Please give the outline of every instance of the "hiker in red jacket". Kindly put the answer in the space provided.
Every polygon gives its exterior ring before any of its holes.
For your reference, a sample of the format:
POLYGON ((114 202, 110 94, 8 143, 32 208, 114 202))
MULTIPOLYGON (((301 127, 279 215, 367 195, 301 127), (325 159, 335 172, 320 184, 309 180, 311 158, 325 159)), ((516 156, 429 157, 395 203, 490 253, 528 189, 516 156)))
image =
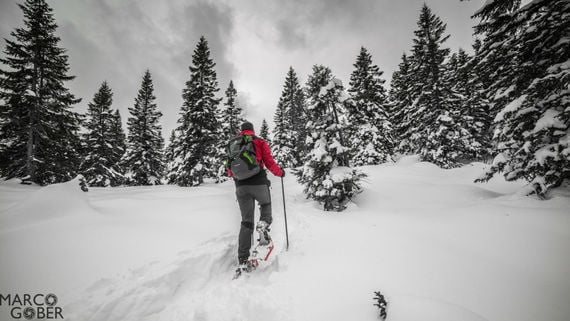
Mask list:
MULTIPOLYGON (((269 187, 270 185, 265 169, 266 167, 273 174, 278 177, 282 177, 286 174, 276 163, 272 156, 267 142, 255 135, 253 124, 247 121, 241 125, 241 132, 237 135, 242 136, 246 135, 253 139, 256 159, 261 168, 260 172, 253 176, 242 180, 234 179, 236 187, 236 194, 240 209, 242 218, 239 236, 238 259, 241 268, 246 269, 247 262, 250 254, 251 243, 254 226, 254 212, 255 201, 258 202, 260 210, 260 219, 256 228, 260 235, 260 244, 265 246, 269 241, 269 227, 272 222, 271 199, 269 187)), ((228 169, 229 176, 233 177, 232 171, 228 169)))

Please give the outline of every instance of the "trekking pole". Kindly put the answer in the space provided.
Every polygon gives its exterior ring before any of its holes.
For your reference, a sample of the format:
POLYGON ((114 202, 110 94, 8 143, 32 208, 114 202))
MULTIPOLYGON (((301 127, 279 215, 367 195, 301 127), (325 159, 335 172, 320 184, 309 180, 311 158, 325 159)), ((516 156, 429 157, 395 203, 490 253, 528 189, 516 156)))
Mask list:
POLYGON ((283 177, 281 177, 282 192, 283 200, 284 213, 285 223, 286 241, 286 249, 287 251, 289 247, 288 228, 287 220, 286 209, 285 199, 284 186, 283 177))

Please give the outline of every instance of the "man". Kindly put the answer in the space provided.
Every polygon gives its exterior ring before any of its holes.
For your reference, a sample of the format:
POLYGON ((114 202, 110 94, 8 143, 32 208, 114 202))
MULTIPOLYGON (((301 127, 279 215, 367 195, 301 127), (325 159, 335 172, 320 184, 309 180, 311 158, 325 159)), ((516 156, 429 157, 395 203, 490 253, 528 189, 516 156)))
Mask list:
MULTIPOLYGON (((272 222, 271 199, 269 187, 270 183, 266 173, 265 168, 269 169, 275 176, 282 177, 286 174, 276 163, 272 156, 267 141, 255 136, 253 124, 247 121, 241 125, 241 132, 237 135, 242 136, 246 135, 253 139, 256 159, 261 168, 260 172, 253 176, 242 180, 234 179, 236 187, 236 194, 240 209, 242 218, 239 236, 238 257, 239 269, 246 270, 250 268, 247 265, 250 253, 251 243, 254 227, 254 212, 255 201, 258 202, 260 210, 260 220, 256 228, 260 235, 260 244, 263 245, 269 243, 269 226, 272 222)), ((231 170, 228 169, 229 176, 233 177, 231 170)))

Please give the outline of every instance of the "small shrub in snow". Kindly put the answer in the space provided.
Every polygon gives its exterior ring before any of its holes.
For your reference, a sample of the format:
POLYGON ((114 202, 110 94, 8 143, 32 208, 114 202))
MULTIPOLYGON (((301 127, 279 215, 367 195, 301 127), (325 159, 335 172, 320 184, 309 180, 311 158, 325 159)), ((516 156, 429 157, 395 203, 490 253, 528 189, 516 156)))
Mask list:
POLYGON ((377 291, 373 293, 375 294, 374 299, 375 301, 374 306, 378 307, 379 311, 379 317, 384 321, 387 317, 387 307, 388 303, 385 298, 384 295, 382 295, 380 291, 377 291))

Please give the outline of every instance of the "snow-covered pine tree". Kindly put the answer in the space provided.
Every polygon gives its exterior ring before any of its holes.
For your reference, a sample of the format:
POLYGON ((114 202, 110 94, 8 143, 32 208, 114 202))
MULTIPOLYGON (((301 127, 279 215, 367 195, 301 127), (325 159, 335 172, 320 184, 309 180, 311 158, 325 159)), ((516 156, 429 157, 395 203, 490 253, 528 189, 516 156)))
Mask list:
POLYGON ((385 81, 381 77, 383 73, 379 70, 378 66, 373 64, 371 55, 366 48, 362 47, 354 65, 355 69, 351 75, 348 92, 351 98, 346 104, 348 111, 348 118, 351 125, 349 132, 351 148, 351 164, 356 166, 367 165, 375 165, 392 160, 393 148, 392 128, 388 114, 389 104, 386 91, 383 85, 385 81))
POLYGON ((125 171, 128 184, 133 186, 142 185, 159 185, 164 174, 165 167, 164 154, 164 140, 161 133, 162 128, 160 124, 160 119, 162 116, 155 101, 154 91, 154 87, 150 71, 146 70, 133 107, 129 108, 130 116, 127 121, 128 129, 128 146, 127 151, 123 159, 123 164, 125 171))
POLYGON ((445 34, 446 25, 434 14, 425 3, 422 8, 418 22, 418 29, 414 32, 416 36, 412 51, 412 73, 414 77, 412 88, 414 100, 412 107, 410 118, 411 123, 405 136, 410 138, 411 144, 419 154, 422 160, 432 162, 444 168, 455 167, 462 154, 463 147, 460 141, 460 130, 457 123, 456 114, 456 104, 446 83, 444 75, 445 71, 445 60, 449 53, 449 48, 442 48, 443 43, 450 37, 445 34))
POLYGON ((287 92, 285 100, 287 100, 290 107, 289 114, 292 132, 294 136, 293 143, 293 154, 296 161, 294 165, 296 167, 301 166, 307 153, 307 148, 305 143, 307 135, 307 130, 306 126, 307 122, 306 99, 305 94, 301 86, 297 75, 293 68, 290 66, 286 79, 287 92))
POLYGON ((242 108, 239 106, 237 98, 237 91, 234 86, 233 81, 230 81, 229 85, 225 93, 226 97, 226 100, 224 104, 225 108, 221 111, 220 122, 223 129, 223 136, 225 141, 229 140, 237 134, 240 130, 240 126, 244 121, 242 108))
POLYGON ((116 119, 111 108, 113 94, 107 82, 103 82, 99 89, 95 94, 92 102, 88 104, 87 117, 85 125, 86 132, 83 135, 83 143, 85 147, 86 154, 80 166, 80 172, 84 177, 89 186, 103 187, 120 185, 123 181, 124 177, 120 170, 117 156, 121 151, 114 145, 113 136, 113 131, 116 119))
POLYGON ((412 146, 410 139, 411 130, 410 126, 414 126, 410 117, 412 115, 413 101, 412 87, 413 75, 411 72, 411 65, 409 57, 404 53, 398 69, 393 74, 390 89, 390 98, 391 104, 390 119, 394 129, 395 150, 400 153, 405 154, 409 154, 418 149, 416 146, 412 146))
POLYGON ((286 168, 291 168, 299 166, 302 162, 305 152, 305 146, 304 142, 306 135, 305 123, 306 123, 304 95, 300 86, 297 75, 292 67, 290 67, 285 80, 282 91, 274 117, 275 126, 273 132, 272 148, 275 159, 280 165, 286 168))
POLYGON ((467 162, 473 160, 472 153, 470 145, 473 141, 469 128, 467 127, 470 122, 471 116, 467 113, 470 111, 466 107, 467 96, 464 93, 465 89, 459 79, 462 75, 459 71, 460 59, 458 53, 453 53, 449 58, 442 73, 443 87, 447 89, 447 100, 449 115, 453 120, 455 126, 454 137, 449 142, 456 154, 455 159, 456 162, 467 162))
POLYGON ((274 122, 275 126, 273 130, 272 151, 274 159, 283 168, 295 168, 296 160, 293 154, 294 150, 293 142, 294 136, 291 126, 290 119, 286 103, 280 99, 278 103, 274 117, 274 122))
POLYGON ((16 28, 11 34, 13 40, 6 39, 5 58, 0 60, 4 66, 0 70, 0 174, 8 178, 18 178, 43 185, 66 181, 76 176, 80 160, 79 115, 72 111, 72 106, 80 101, 65 86, 65 82, 72 80, 75 76, 69 76, 68 57, 59 45, 60 38, 55 35, 57 26, 51 9, 45 0, 27 0, 20 6, 24 15, 24 27, 16 28))
MULTIPOLYGON (((463 153, 463 157, 467 160, 481 160, 488 156, 491 148, 489 131, 491 120, 489 113, 489 106, 488 102, 482 95, 482 91, 483 85, 480 79, 473 69, 476 58, 468 55, 463 49, 459 49, 457 54, 454 53, 449 63, 449 74, 448 81, 453 93, 457 98, 459 104, 458 109, 458 123, 460 131, 460 139, 464 148, 463 153)), ((474 47, 477 53, 477 42, 474 47)))
POLYGON ((485 98, 489 99, 490 107, 490 115, 492 119, 512 100, 520 96, 521 91, 518 87, 516 79, 520 76, 519 68, 521 64, 518 55, 516 34, 520 27, 520 22, 515 20, 515 13, 520 4, 520 0, 505 0, 501 1, 489 1, 473 15, 481 21, 474 28, 477 35, 483 38, 476 57, 477 63, 474 67, 476 73, 480 78, 483 84, 485 98))
POLYGON ((299 182, 304 185, 304 191, 307 197, 324 204, 325 211, 341 211, 345 209, 347 204, 360 190, 359 180, 366 175, 348 167, 348 154, 350 149, 345 142, 345 135, 347 128, 343 102, 348 98, 340 80, 333 77, 331 70, 326 67, 318 65, 313 67, 313 73, 309 77, 307 84, 308 102, 307 114, 309 121, 307 125, 308 132, 307 143, 309 152, 301 169, 297 174, 299 182))
MULTIPOLYGON (((520 7, 520 1, 505 1, 500 5, 496 3, 488 3, 475 15, 483 19, 478 30, 485 37, 481 51, 483 57, 491 56, 497 59, 500 53, 499 44, 510 43, 509 48, 519 64, 509 86, 504 77, 495 77, 487 93, 493 105, 500 109, 495 118, 495 133, 494 138, 497 142, 497 154, 491 168, 481 180, 486 181, 498 173, 502 173, 507 180, 524 179, 529 182, 527 193, 546 197, 549 190, 560 185, 570 178, 570 24, 570 5, 564 0, 534 1, 520 7), (503 18, 497 22, 497 17, 503 18)), ((482 69, 489 70, 497 60, 487 61, 483 58, 478 66, 482 69)))
POLYGON ((217 142, 215 144, 215 158, 220 160, 215 162, 220 164, 219 165, 216 172, 216 182, 219 183, 228 179, 226 169, 223 165, 227 158, 227 146, 230 139, 240 132, 240 125, 244 122, 243 111, 238 102, 237 92, 232 81, 231 80, 225 92, 226 98, 222 108, 217 108, 217 118, 220 125, 220 129, 217 142))
POLYGON ((174 157, 174 143, 176 140, 176 131, 175 129, 171 131, 168 143, 165 148, 165 152, 164 154, 166 162, 166 168, 165 172, 168 173, 171 171, 174 157))
POLYGON ((264 119, 263 119, 259 135, 259 137, 267 141, 269 145, 271 142, 269 136, 269 127, 267 121, 264 119))
POLYGON ((110 159, 112 163, 116 164, 117 170, 121 173, 126 173, 121 163, 123 157, 126 152, 127 148, 126 142, 126 136, 122 126, 122 119, 118 108, 113 114, 111 121, 110 136, 109 140, 110 140, 112 147, 114 145, 112 158, 110 159))
POLYGON ((171 146, 172 152, 167 177, 169 183, 184 186, 194 186, 202 184, 205 178, 217 178, 219 166, 224 166, 218 150, 221 133, 216 115, 217 107, 221 99, 214 96, 219 91, 216 73, 214 69, 215 64, 210 57, 210 51, 206 39, 202 36, 193 54, 190 69, 191 74, 182 95, 184 101, 171 146))

